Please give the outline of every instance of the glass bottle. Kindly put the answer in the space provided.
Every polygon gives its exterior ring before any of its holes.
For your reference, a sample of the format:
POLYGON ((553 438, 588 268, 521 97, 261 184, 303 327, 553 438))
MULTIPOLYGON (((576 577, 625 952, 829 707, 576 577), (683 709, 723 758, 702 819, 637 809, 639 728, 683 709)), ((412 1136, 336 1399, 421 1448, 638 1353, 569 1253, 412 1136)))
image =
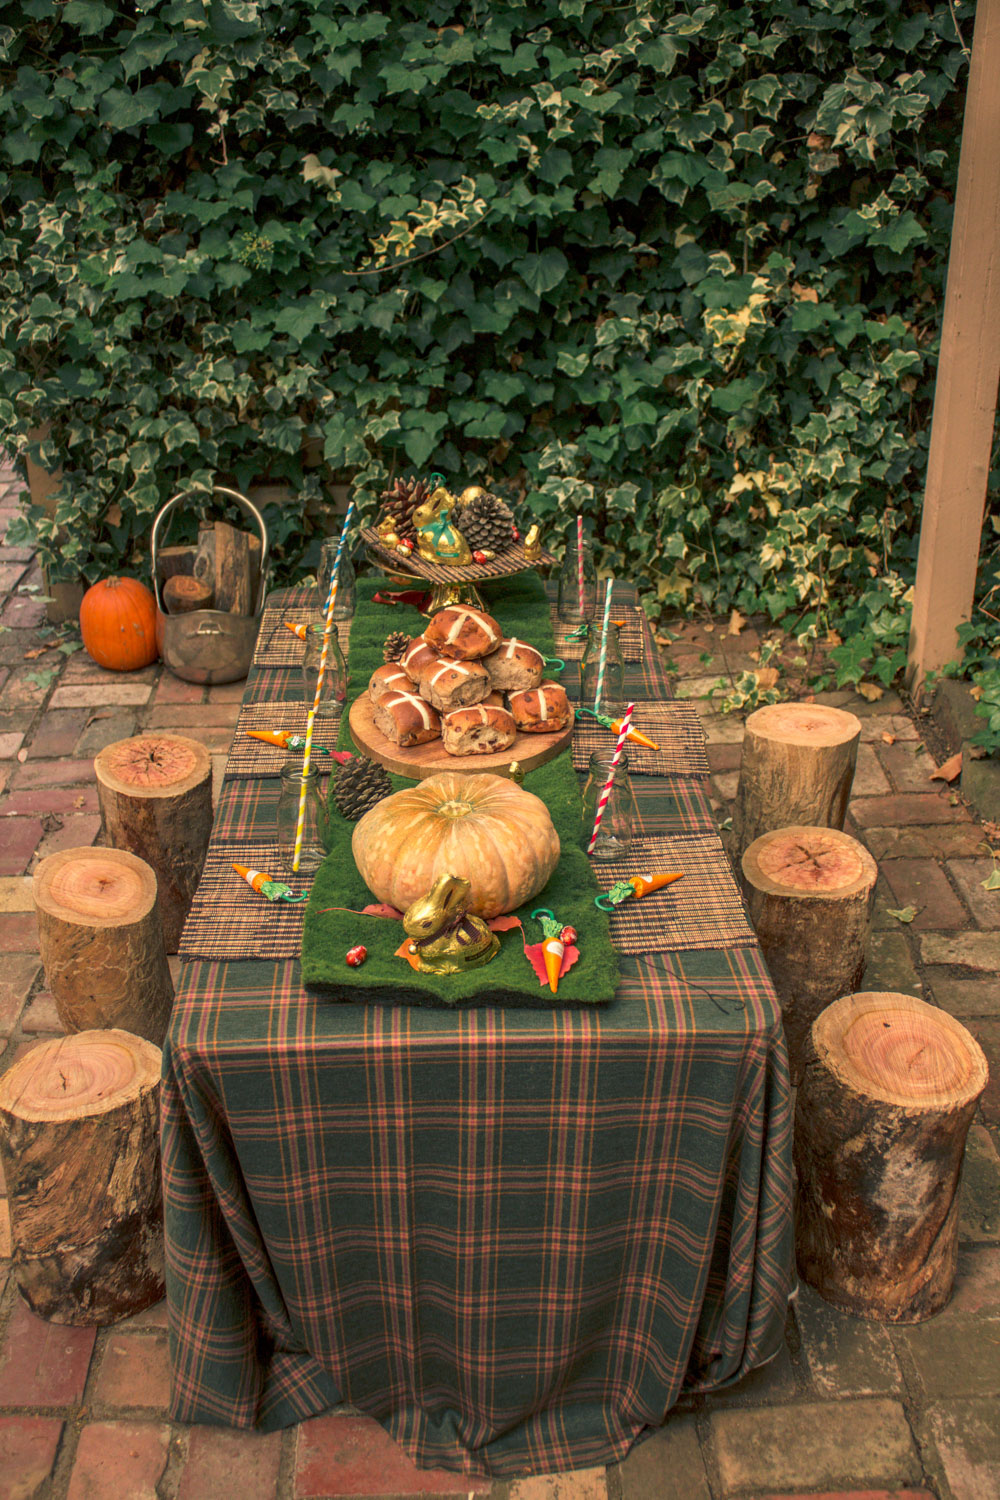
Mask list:
MULTIPOLYGON (((317 717, 328 718, 340 714, 346 701, 347 683, 347 665, 339 644, 335 625, 330 631, 322 692, 316 710, 317 717)), ((323 643, 324 623, 321 619, 308 625, 302 667, 304 701, 310 709, 314 704, 323 643)))
POLYGON ((557 576, 557 617, 563 623, 575 627, 593 619, 597 610, 597 574, 590 543, 584 538, 582 545, 582 569, 577 537, 574 533, 567 541, 565 555, 557 576))
MULTIPOLYGON (((333 614, 335 620, 350 619, 354 614, 356 598, 356 575, 349 547, 345 546, 339 568, 339 584, 333 614)), ((324 614, 329 593, 332 572, 340 539, 330 538, 322 544, 317 578, 320 607, 324 614)))
POLYGON ((607 631, 604 667, 600 685, 600 698, 597 702, 598 681, 600 674, 601 642, 601 627, 595 622, 591 624, 580 666, 581 674, 580 705, 615 718, 622 718, 627 702, 625 690, 625 665, 619 638, 619 627, 609 620, 607 631))
MULTIPOLYGON (((637 818, 637 809, 628 771, 628 757, 624 752, 619 760, 607 801, 604 806, 594 848, 590 852, 591 858, 600 861, 612 860, 621 856, 629 848, 637 818)), ((599 802, 610 773, 614 754, 613 747, 591 753, 587 780, 584 788, 581 831, 583 847, 587 849, 592 835, 599 802)))
MULTIPOLYGON (((279 797, 276 816, 279 857, 284 870, 291 871, 293 866, 303 778, 303 764, 300 758, 282 765, 279 797)), ((310 874, 316 871, 325 858, 324 848, 326 821, 320 786, 320 770, 311 765, 306 776, 306 789, 299 874, 310 874)))

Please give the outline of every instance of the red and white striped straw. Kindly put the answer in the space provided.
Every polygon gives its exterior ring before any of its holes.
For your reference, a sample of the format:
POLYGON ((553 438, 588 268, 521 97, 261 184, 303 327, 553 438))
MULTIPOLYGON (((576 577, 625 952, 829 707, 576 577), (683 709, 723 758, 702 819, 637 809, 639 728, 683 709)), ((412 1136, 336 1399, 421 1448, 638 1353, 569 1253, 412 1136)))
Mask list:
POLYGON ((605 807, 609 798, 617 769, 628 734, 635 703, 629 702, 621 725, 608 776, 598 800, 593 830, 587 849, 588 854, 592 853, 595 846, 605 807))

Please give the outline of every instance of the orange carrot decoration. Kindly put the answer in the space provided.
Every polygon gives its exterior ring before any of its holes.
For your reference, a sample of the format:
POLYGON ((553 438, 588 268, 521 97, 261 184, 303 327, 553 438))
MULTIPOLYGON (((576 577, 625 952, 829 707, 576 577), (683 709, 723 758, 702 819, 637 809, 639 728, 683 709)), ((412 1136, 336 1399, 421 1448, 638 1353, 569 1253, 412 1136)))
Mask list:
POLYGON ((282 900, 291 903, 306 901, 308 897, 308 891, 296 897, 292 894, 291 887, 284 883, 273 880, 267 873, 234 863, 231 868, 256 892, 271 901, 282 900))
POLYGON ((304 642, 307 638, 307 626, 303 623, 293 623, 288 621, 284 621, 284 626, 304 642))
POLYGON ((684 877, 683 872, 661 872, 653 874, 634 875, 628 879, 633 888, 636 898, 640 898, 652 892, 662 888, 684 877))

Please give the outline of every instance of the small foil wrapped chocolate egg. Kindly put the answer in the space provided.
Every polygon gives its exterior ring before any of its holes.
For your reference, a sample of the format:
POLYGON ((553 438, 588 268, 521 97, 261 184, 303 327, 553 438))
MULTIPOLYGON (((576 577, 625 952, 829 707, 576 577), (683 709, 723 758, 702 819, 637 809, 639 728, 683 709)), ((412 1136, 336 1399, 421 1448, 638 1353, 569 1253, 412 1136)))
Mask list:
POLYGON ((367 958, 367 950, 364 946, 359 944, 351 948, 346 955, 346 963, 352 967, 361 967, 367 958))

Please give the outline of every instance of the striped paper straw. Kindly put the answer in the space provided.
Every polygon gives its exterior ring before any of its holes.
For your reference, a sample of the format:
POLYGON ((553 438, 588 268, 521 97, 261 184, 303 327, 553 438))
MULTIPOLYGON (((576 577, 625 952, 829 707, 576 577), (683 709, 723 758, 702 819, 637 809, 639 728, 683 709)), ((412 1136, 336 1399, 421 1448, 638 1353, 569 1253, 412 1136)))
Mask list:
POLYGON ((608 578, 604 606, 599 658, 598 677, 595 694, 594 707, 595 712, 599 712, 605 671, 610 608, 613 579, 608 578))
POLYGON ((292 865, 293 872, 299 872, 304 827, 308 776, 315 719, 321 699, 339 579, 339 568, 349 528, 353 517, 354 503, 353 498, 348 506, 331 575, 331 580, 325 615, 324 630, 314 700, 307 718, 300 797, 292 865))
POLYGON ((634 704, 629 702, 620 729, 608 776, 598 800, 593 830, 587 849, 588 854, 593 853, 605 807, 610 795, 618 766, 630 727, 634 704))
POLYGON ((584 620, 584 572, 583 549, 583 520, 582 515, 578 515, 577 520, 578 575, 578 600, 580 619, 584 620))

